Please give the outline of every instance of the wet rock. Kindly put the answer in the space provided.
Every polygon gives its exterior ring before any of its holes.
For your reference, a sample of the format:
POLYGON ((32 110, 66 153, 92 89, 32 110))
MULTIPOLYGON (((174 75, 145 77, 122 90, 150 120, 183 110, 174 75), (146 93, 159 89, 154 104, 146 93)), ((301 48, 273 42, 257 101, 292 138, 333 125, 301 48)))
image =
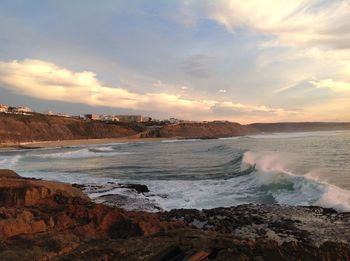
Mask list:
POLYGON ((121 184, 121 187, 124 188, 132 189, 136 191, 141 194, 145 193, 150 192, 147 186, 146 185, 138 184, 121 184))
POLYGON ((154 212, 158 212, 162 210, 160 206, 157 205, 157 203, 147 198, 142 198, 136 197, 132 194, 125 195, 117 194, 109 194, 101 196, 100 196, 94 199, 94 202, 99 203, 105 204, 111 206, 122 208, 127 210, 140 211, 154 212))

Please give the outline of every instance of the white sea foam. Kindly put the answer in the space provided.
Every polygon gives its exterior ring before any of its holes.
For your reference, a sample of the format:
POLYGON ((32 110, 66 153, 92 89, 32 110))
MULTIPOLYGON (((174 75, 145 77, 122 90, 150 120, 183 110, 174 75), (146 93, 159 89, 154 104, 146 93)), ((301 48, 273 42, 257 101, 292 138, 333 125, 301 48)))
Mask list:
POLYGON ((166 140, 162 140, 161 143, 169 143, 184 142, 194 142, 201 141, 201 139, 170 139, 166 140))
POLYGON ((1 156, 0 159, 0 168, 5 169, 15 169, 19 161, 22 157, 21 155, 15 155, 13 156, 1 156))
POLYGON ((56 158, 65 159, 77 159, 81 158, 98 157, 105 157, 119 155, 124 155, 131 154, 128 152, 115 152, 114 153, 112 149, 107 149, 107 147, 101 149, 101 148, 94 149, 95 151, 90 150, 87 148, 85 148, 77 150, 71 150, 62 152, 48 153, 34 153, 29 156, 36 158, 53 159, 58 159, 56 158))
POLYGON ((350 191, 342 189, 332 184, 330 184, 324 179, 317 175, 317 171, 313 170, 302 175, 297 175, 288 170, 285 166, 283 162, 288 162, 280 154, 272 153, 261 153, 245 152, 242 162, 242 166, 249 165, 255 165, 257 170, 255 173, 257 184, 261 185, 282 184, 288 182, 293 185, 293 190, 288 190, 278 189, 275 191, 270 191, 278 203, 292 205, 316 205, 334 208, 340 211, 350 211, 350 191))

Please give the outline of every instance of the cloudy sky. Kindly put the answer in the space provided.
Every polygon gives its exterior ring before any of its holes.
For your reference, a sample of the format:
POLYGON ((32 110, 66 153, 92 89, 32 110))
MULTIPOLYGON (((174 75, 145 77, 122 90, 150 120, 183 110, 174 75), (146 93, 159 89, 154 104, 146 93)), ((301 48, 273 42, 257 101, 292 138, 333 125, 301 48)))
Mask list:
POLYGON ((183 119, 204 120, 224 119, 243 123, 285 121, 350 121, 350 0, 123 0, 55 0, 1 0, 0 5, 0 103, 31 106, 38 111, 50 110, 75 114, 94 112, 99 113, 140 113, 158 118, 178 117, 183 119))

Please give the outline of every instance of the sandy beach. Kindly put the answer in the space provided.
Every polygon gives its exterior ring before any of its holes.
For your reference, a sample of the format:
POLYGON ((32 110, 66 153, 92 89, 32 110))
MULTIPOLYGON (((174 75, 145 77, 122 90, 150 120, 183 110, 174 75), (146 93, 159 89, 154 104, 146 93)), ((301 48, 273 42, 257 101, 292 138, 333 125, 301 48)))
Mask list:
POLYGON ((148 142, 166 140, 166 138, 106 138, 102 139, 83 139, 69 140, 47 141, 35 141, 31 142, 13 143, 0 143, 0 150, 23 149, 47 148, 64 147, 87 145, 109 144, 114 143, 124 143, 131 142, 135 143, 140 142, 148 142))

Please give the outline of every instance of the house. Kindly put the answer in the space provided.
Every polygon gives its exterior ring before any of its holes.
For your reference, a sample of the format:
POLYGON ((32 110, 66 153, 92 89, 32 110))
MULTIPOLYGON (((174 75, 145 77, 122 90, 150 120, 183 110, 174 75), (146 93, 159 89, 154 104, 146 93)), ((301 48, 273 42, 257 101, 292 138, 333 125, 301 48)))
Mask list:
POLYGON ((115 115, 105 115, 104 117, 103 115, 103 120, 106 121, 111 122, 115 122, 119 121, 119 117, 115 115))
POLYGON ((22 114, 31 113, 33 112, 31 108, 23 106, 19 106, 21 107, 9 107, 9 112, 22 114))
POLYGON ((4 104, 0 104, 0 112, 4 112, 4 113, 8 112, 9 108, 9 106, 4 104))
POLYGON ((143 117, 143 122, 148 122, 152 121, 152 118, 150 117, 143 117))
POLYGON ((170 118, 169 121, 170 124, 178 124, 179 122, 179 120, 175 118, 170 118))
POLYGON ((142 122, 143 120, 143 116, 141 115, 117 115, 117 118, 118 116, 120 122, 142 122))
POLYGON ((85 115, 86 119, 95 120, 101 120, 103 119, 103 115, 95 114, 87 114, 85 115))

